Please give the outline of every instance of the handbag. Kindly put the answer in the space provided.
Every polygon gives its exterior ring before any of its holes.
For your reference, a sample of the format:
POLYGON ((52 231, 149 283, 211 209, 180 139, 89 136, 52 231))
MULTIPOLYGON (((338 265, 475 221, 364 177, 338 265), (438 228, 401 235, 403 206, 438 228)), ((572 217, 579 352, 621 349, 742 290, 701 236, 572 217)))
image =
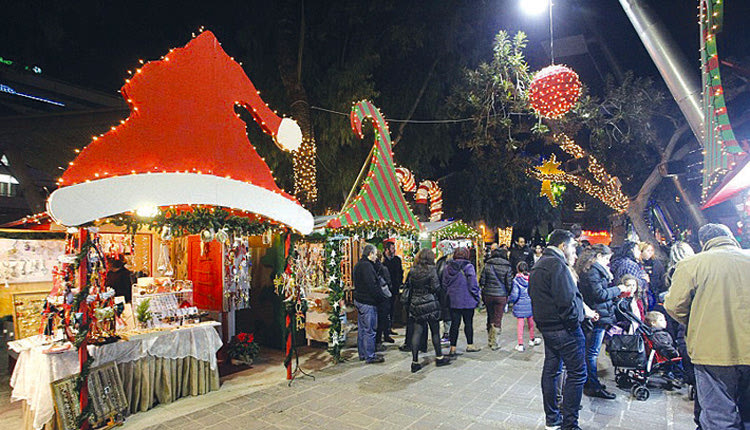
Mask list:
POLYGON ((400 300, 403 305, 407 305, 410 303, 412 290, 410 285, 407 285, 403 290, 401 293, 400 300))
POLYGON ((641 369, 644 369, 647 361, 647 357, 645 347, 645 342, 640 334, 636 334, 630 335, 624 334, 612 336, 608 348, 612 364, 617 367, 641 369))

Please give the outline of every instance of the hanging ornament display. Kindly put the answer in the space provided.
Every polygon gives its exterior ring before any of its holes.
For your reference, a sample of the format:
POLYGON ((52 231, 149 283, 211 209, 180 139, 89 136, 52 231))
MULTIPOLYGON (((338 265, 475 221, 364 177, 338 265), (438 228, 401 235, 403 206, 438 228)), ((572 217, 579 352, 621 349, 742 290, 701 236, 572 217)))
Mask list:
POLYGON ((560 118, 564 115, 573 107, 580 97, 582 85, 576 72, 569 68, 563 65, 552 65, 542 69, 536 73, 529 87, 528 96, 531 107, 541 116, 554 119, 560 118))
POLYGON ((215 237, 215 233, 213 228, 209 228, 211 229, 206 229, 202 230, 200 234, 200 238, 202 242, 207 243, 213 241, 215 237))

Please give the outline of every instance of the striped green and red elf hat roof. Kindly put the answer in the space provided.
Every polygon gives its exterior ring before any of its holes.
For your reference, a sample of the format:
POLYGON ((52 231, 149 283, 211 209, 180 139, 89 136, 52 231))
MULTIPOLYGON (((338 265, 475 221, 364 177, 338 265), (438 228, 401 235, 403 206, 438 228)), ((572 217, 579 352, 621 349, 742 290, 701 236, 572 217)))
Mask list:
POLYGON ((331 228, 350 227, 367 224, 385 227, 395 227, 416 232, 421 230, 422 226, 409 207, 399 186, 394 166, 390 134, 385 120, 379 110, 369 101, 364 100, 357 103, 353 106, 350 116, 351 125, 355 133, 363 139, 362 125, 365 118, 372 119, 376 137, 370 163, 369 170, 356 197, 347 202, 340 212, 338 216, 329 221, 327 226, 331 228))

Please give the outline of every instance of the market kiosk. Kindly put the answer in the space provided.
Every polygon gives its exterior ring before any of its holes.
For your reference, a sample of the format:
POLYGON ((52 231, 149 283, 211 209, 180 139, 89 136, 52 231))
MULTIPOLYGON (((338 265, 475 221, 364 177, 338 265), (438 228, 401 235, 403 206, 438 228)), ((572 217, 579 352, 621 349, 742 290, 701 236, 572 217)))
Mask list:
MULTIPOLYGON (((182 396, 202 394, 219 388, 216 352, 223 344, 217 326, 227 340, 233 319, 218 318, 224 322, 199 322, 207 310, 223 315, 248 304, 250 241, 284 232, 309 233, 313 225, 312 215, 293 198, 278 188, 269 168, 248 141, 244 122, 234 113, 235 104, 250 110, 257 123, 285 150, 296 149, 301 141, 301 132, 293 120, 279 117, 265 104, 241 67, 224 52, 212 32, 202 32, 183 48, 174 49, 161 60, 144 64, 120 91, 131 107, 131 116, 91 142, 68 167, 48 201, 48 213, 56 223, 68 227, 63 250, 44 310, 50 322, 42 334, 17 340, 9 346, 20 354, 11 380, 13 400, 24 401, 25 428, 84 428, 172 401, 182 396), (104 282, 109 224, 117 225, 136 244, 140 233, 150 231, 148 275, 132 286, 134 328, 126 331, 117 328, 125 307, 104 282)), ((138 264, 138 249, 132 253, 138 264)))
POLYGON ((392 157, 391 140, 386 122, 378 109, 370 101, 360 101, 353 106, 350 117, 352 128, 357 135, 363 138, 362 123, 369 118, 373 123, 375 134, 375 143, 347 200, 338 214, 319 223, 314 236, 308 241, 317 240, 320 244, 325 271, 324 282, 319 282, 308 295, 308 306, 306 316, 306 330, 308 339, 327 343, 335 361, 341 360, 340 353, 346 334, 346 321, 353 323, 357 320, 353 305, 352 268, 360 258, 362 248, 368 242, 377 245, 388 239, 393 241, 407 273, 413 262, 413 257, 419 249, 418 233, 423 227, 410 208, 399 186, 392 157))

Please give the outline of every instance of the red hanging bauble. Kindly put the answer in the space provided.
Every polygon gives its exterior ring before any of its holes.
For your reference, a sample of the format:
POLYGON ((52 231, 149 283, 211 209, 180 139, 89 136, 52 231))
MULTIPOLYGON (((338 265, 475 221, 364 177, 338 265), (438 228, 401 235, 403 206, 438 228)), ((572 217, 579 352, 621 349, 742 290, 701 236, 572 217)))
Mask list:
POLYGON ((565 114, 575 105, 581 93, 582 85, 576 72, 566 66, 560 65, 551 65, 537 72, 534 77, 529 88, 528 94, 531 107, 540 115, 549 118, 559 118, 565 114))

